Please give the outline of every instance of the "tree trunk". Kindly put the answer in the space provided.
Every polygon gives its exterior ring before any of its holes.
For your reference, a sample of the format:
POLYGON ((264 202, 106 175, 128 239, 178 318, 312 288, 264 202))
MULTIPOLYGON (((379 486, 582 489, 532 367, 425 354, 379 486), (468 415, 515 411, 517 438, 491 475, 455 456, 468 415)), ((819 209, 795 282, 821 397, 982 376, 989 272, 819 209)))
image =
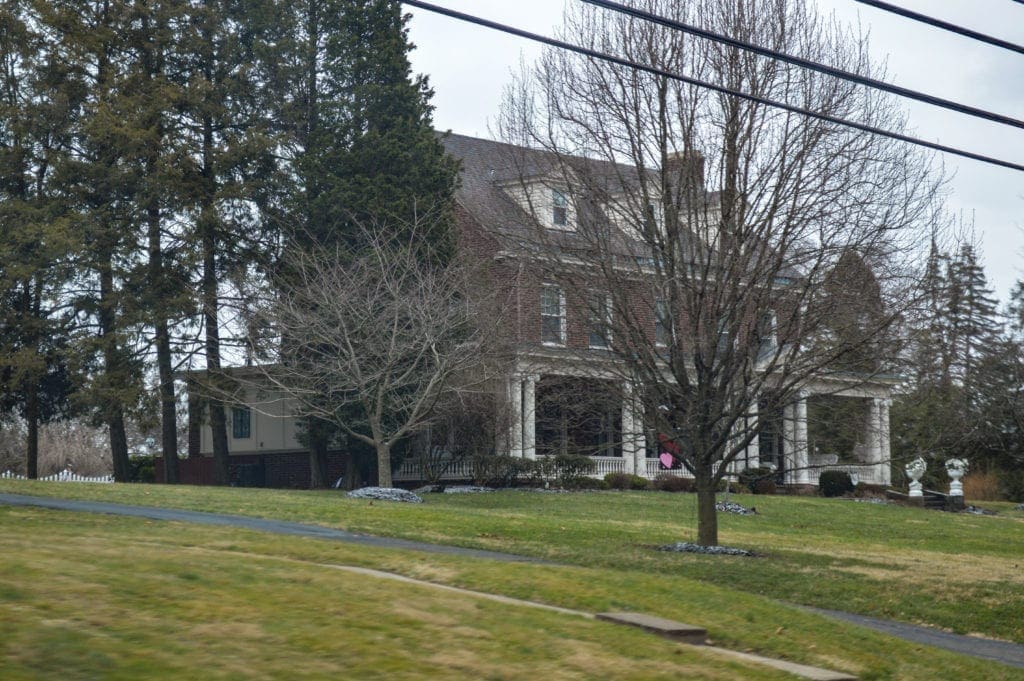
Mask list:
POLYGON ((322 489, 328 486, 326 475, 326 463, 329 434, 326 423, 311 416, 306 423, 309 436, 310 458, 310 488, 315 489, 322 489))
POLYGON ((391 453, 391 445, 379 443, 376 448, 377 454, 378 476, 378 487, 389 488, 393 486, 390 457, 391 453))
POLYGON ((36 479, 38 475, 39 416, 38 388, 33 384, 28 386, 27 393, 25 416, 27 424, 26 463, 26 474, 29 479, 36 479))
POLYGON ((114 281, 111 262, 107 261, 100 267, 100 294, 99 317, 104 369, 108 384, 103 411, 105 415, 104 421, 108 427, 114 476, 116 482, 129 482, 130 471, 123 404, 129 387, 126 383, 125 377, 124 355, 121 351, 117 340, 116 311, 117 302, 115 298, 114 281))
POLYGON ((199 218, 203 252, 203 271, 202 292, 208 386, 213 388, 208 398, 209 416, 212 433, 213 457, 213 477, 215 485, 228 485, 229 481, 228 441, 226 427, 226 417, 222 394, 223 383, 221 373, 219 326, 219 279, 217 271, 217 223, 213 195, 213 170, 212 166, 213 140, 212 121, 207 117, 204 121, 204 135, 203 148, 204 162, 203 173, 208 183, 199 218))
POLYGON ((106 424, 108 428, 113 464, 114 479, 118 482, 130 482, 130 466, 123 410, 118 405, 108 417, 106 424))
POLYGON ((698 468, 695 472, 695 483, 697 498, 697 517, 698 531, 697 544, 704 546, 718 546, 718 532, 716 502, 716 487, 714 479, 709 471, 704 471, 698 468))
POLYGON ((149 233, 150 285, 155 291, 152 302, 153 307, 158 370, 159 374, 159 390, 161 401, 161 445, 164 464, 164 479, 167 484, 177 484, 179 480, 176 400, 172 365, 173 361, 168 320, 162 311, 162 304, 167 295, 161 240, 159 207, 152 205, 147 209, 149 225, 149 233))

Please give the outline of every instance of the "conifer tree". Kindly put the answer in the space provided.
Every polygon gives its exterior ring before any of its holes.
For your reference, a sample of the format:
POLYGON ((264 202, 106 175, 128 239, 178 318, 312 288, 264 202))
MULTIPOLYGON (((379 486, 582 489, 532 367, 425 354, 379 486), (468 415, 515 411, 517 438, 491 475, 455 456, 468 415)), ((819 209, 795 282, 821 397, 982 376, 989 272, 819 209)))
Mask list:
POLYGON ((246 268, 263 246, 258 238, 260 222, 254 202, 259 196, 259 187, 271 172, 273 143, 267 133, 268 121, 255 66, 267 35, 262 29, 266 15, 264 3, 240 4, 224 0, 190 0, 188 7, 190 21, 178 37, 174 71, 185 92, 177 127, 183 143, 182 162, 187 168, 182 179, 189 196, 188 213, 192 218, 190 238, 198 245, 197 260, 201 263, 197 286, 200 300, 207 379, 205 400, 212 433, 215 484, 229 483, 227 424, 225 397, 231 393, 223 372, 224 357, 223 338, 225 282, 231 272, 246 268))
MULTIPOLYGON (((441 262, 452 254, 453 243, 448 212, 457 172, 456 162, 447 157, 433 129, 429 101, 432 93, 425 77, 412 77, 409 61, 408 16, 403 14, 400 3, 389 0, 305 0, 292 4, 287 55, 276 75, 281 108, 279 116, 288 129, 289 179, 295 191, 284 203, 283 231, 287 248, 323 247, 339 244, 356 253, 366 225, 386 223, 392 225, 430 224, 433 230, 423 235, 433 248, 425 250, 441 262), (442 218, 425 222, 415 218, 428 213, 442 218)), ((304 432, 311 452, 312 486, 324 486, 326 450, 335 430, 322 420, 309 416, 304 432)))
POLYGON ((0 6, 0 412, 15 410, 27 421, 26 473, 31 479, 38 475, 38 441, 40 424, 63 414, 71 387, 64 353, 67 343, 67 316, 62 309, 61 291, 69 276, 67 259, 75 244, 65 216, 66 206, 53 179, 54 170, 69 150, 68 117, 60 99, 52 96, 51 88, 61 77, 45 59, 46 47, 35 27, 38 20, 27 3, 5 3, 0 6))

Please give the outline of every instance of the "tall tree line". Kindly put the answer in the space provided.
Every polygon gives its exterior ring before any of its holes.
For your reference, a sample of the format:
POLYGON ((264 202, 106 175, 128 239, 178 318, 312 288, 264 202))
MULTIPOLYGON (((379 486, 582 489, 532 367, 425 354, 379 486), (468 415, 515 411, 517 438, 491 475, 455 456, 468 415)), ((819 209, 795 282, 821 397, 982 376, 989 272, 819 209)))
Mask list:
POLYGON ((940 463, 950 457, 966 457, 974 468, 993 469, 1011 476, 1024 468, 1024 339, 1021 311, 1024 307, 1024 283, 1017 283, 1006 309, 1001 311, 980 263, 972 239, 968 238, 949 252, 932 243, 929 256, 923 308, 910 320, 914 341, 905 365, 908 390, 893 405, 894 461, 907 461, 920 455, 940 463))
MULTIPOLYGON (((432 130, 429 85, 410 75, 406 22, 399 3, 388 0, 307 0, 290 4, 263 0, 0 0, 0 410, 20 413, 28 423, 27 469, 34 477, 37 424, 70 415, 86 417, 107 430, 117 480, 128 477, 127 421, 159 421, 166 480, 178 480, 175 373, 195 360, 207 370, 201 378, 213 441, 215 482, 228 483, 227 395, 231 394, 223 368, 238 358, 237 282, 256 272, 275 272, 282 251, 300 239, 350 239, 357 222, 379 217, 405 217, 421 207, 445 205, 456 177, 432 130)), ((433 235, 439 245, 449 243, 447 233, 433 235)))

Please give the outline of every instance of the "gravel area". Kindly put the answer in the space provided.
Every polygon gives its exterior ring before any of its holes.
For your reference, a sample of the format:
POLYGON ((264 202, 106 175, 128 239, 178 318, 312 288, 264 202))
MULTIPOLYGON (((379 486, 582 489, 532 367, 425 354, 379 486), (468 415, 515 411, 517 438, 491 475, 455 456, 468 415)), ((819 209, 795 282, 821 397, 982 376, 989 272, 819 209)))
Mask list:
POLYGON ((716 510, 720 512, 724 512, 742 515, 758 515, 757 509, 753 507, 749 509, 737 503, 728 501, 724 501, 716 503, 716 510))
POLYGON ((656 548, 660 551, 686 553, 691 553, 711 555, 725 555, 753 557, 757 555, 750 551, 733 547, 719 546, 704 546, 687 542, 678 542, 673 544, 663 545, 656 548))
POLYGON ((481 486, 463 485, 446 486, 438 485, 427 485, 412 491, 417 494, 441 493, 448 494, 470 494, 496 492, 495 488, 481 486))
POLYGON ((418 495, 414 493, 403 489, 395 488, 368 487, 348 492, 347 496, 353 498, 412 503, 422 503, 423 499, 418 495))

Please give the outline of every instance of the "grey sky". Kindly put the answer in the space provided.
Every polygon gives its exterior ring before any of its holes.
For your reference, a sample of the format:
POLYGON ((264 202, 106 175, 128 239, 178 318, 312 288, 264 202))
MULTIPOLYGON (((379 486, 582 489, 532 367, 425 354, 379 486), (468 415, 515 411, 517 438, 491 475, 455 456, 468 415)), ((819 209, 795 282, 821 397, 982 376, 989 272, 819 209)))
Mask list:
MULTIPOLYGON (((982 44, 847 0, 811 0, 843 21, 857 23, 870 33, 875 60, 887 62, 890 82, 1024 119, 1024 56, 982 44)), ((411 37, 417 47, 412 56, 414 70, 429 75, 435 90, 435 125, 468 135, 489 136, 489 124, 499 109, 502 90, 522 57, 529 63, 539 55, 539 45, 419 10, 412 10, 411 37)), ((948 155, 942 161, 954 175, 950 185, 949 207, 975 220, 989 282, 1003 300, 1015 280, 1024 276, 1024 173, 994 167, 948 155)), ((1024 162, 1024 132, 915 103, 906 103, 913 134, 927 139, 1018 162, 1024 162)), ((894 4, 1024 45, 1024 5, 1008 0, 891 0, 894 4)), ((564 5, 578 0, 433 0, 436 4, 546 34, 559 23, 564 5)))

